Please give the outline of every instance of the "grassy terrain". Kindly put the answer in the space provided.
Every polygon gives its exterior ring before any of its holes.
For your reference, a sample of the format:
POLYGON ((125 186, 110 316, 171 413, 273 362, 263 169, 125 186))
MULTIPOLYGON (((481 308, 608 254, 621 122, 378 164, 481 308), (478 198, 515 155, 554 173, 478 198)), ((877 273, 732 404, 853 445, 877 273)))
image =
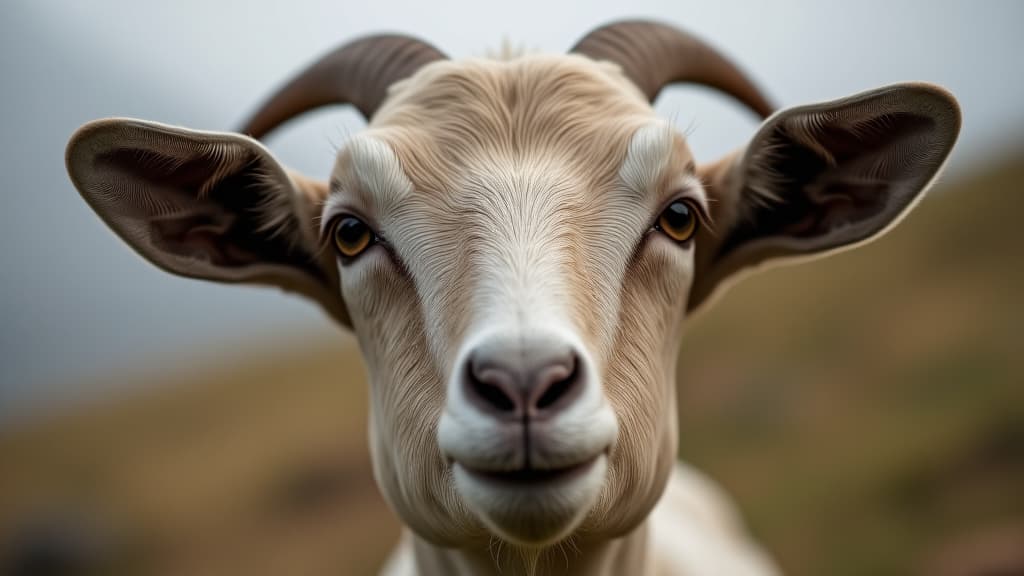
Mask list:
MULTIPOLYGON (((1024 293, 1024 247, 1017 224, 1024 211, 1024 162, 1013 162, 982 177, 942 187, 888 237, 866 247, 802 266, 774 269, 744 281, 691 324, 679 367, 682 456, 710 473, 733 493, 758 537, 791 575, 1024 574, 980 568, 1024 549, 1024 293)), ((358 355, 348 340, 337 336, 225 354, 235 361, 213 368, 196 367, 156 378, 165 383, 105 404, 53 417, 0 435, 0 560, 7 568, 68 561, 63 573, 312 575, 373 573, 397 535, 397 524, 373 486, 365 445, 367 391, 358 355)))

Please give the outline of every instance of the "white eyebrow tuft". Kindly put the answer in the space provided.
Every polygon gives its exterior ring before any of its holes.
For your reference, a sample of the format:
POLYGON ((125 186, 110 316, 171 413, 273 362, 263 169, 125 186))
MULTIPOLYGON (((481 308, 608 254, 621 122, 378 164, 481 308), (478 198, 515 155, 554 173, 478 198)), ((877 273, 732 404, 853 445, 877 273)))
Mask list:
MULTIPOLYGON (((651 188, 661 179, 671 160, 676 136, 674 129, 669 124, 660 121, 650 123, 636 130, 630 140, 626 154, 619 171, 619 178, 628 191, 640 197, 647 197, 651 192, 651 188)), ((678 176, 668 192, 673 193, 682 190, 707 209, 707 200, 703 185, 695 173, 688 172, 678 176)))
POLYGON ((633 193, 639 195, 645 195, 652 183, 656 181, 668 164, 672 148, 673 138, 672 130, 666 123, 656 122, 643 126, 635 131, 630 140, 625 158, 622 163, 619 172, 620 181, 633 193))
POLYGON ((331 192, 324 205, 320 224, 322 232, 335 213, 355 203, 365 206, 366 210, 379 213, 400 202, 415 188, 404 172, 397 156, 389 145, 380 139, 364 134, 355 138, 346 145, 337 162, 331 180, 331 192))

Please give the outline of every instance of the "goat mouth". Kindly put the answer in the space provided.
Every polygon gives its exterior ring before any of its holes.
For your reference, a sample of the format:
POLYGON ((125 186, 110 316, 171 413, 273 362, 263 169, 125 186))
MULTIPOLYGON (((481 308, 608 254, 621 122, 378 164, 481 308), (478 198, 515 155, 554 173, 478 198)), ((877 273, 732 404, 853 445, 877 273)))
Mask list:
POLYGON ((565 467, 540 469, 529 467, 513 470, 496 471, 490 470, 483 470, 462 466, 470 475, 479 480, 492 484, 510 487, 523 487, 546 486, 568 482, 584 475, 594 466, 600 456, 599 455, 582 462, 565 467))

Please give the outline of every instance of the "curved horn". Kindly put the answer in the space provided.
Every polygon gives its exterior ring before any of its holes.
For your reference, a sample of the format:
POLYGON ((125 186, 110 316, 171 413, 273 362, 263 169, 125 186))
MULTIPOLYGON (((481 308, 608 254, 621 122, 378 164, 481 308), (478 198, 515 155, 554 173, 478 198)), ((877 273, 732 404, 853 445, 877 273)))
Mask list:
POLYGON ((664 86, 676 82, 694 82, 715 88, 737 99, 763 118, 771 115, 773 107, 754 84, 739 68, 700 39, 674 27, 651 21, 623 21, 605 25, 590 32, 573 47, 572 52, 583 54, 597 60, 608 60, 620 65, 627 76, 653 101, 664 86))
POLYGON ((425 64, 446 58, 440 51, 423 41, 404 35, 374 35, 345 44, 325 55, 301 72, 272 96, 251 117, 239 131, 258 139, 289 119, 315 108, 330 104, 351 103, 369 120, 388 93, 387 89, 392 83, 409 76, 425 64))

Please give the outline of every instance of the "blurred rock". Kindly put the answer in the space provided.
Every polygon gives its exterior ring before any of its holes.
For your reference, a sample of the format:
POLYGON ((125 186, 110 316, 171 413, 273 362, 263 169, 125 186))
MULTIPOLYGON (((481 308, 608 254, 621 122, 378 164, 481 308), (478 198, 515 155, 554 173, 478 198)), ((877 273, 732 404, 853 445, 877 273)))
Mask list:
POLYGON ((271 495, 272 507, 278 513, 284 516, 304 516, 323 512, 329 509, 347 496, 365 493, 365 480, 369 479, 365 471, 342 458, 321 458, 304 462, 286 469, 272 489, 271 495))
POLYGON ((110 565, 112 556, 110 537, 92 523, 73 518, 55 517, 32 521, 14 532, 6 543, 0 543, 0 574, 12 576, 74 576, 100 574, 110 565))

